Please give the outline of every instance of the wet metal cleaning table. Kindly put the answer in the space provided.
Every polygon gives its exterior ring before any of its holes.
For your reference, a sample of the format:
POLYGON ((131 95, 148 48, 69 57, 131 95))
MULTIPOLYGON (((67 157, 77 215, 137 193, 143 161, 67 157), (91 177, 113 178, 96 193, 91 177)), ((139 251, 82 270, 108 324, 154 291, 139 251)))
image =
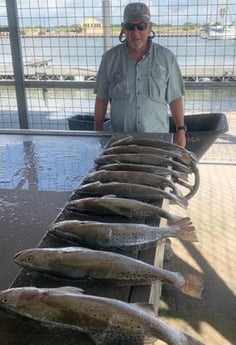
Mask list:
MULTIPOLYGON (((125 286, 117 287, 111 284, 100 284, 93 282, 83 282, 53 278, 42 274, 29 272, 19 268, 13 261, 13 255, 20 250, 39 246, 44 247, 59 247, 68 246, 68 242, 50 237, 47 233, 49 226, 62 215, 65 204, 70 198, 74 189, 80 185, 83 178, 87 173, 94 170, 94 159, 100 155, 111 138, 111 132, 73 131, 49 132, 25 131, 9 131, 5 130, 0 133, 0 219, 1 223, 0 232, 0 289, 22 286, 55 287, 68 285, 77 286, 84 289, 85 293, 115 298, 130 302, 143 301, 155 303, 157 311, 160 295, 161 286, 159 283, 150 285, 130 287, 125 286)), ((43 326, 38 322, 6 313, 0 309, 0 345, 53 345, 89 345, 94 343, 86 335, 74 330, 43 326)), ((137 257, 144 261, 161 267, 163 262, 164 242, 159 240, 157 247, 139 252, 137 257)), ((130 255, 135 256, 131 251, 130 255)), ((170 140, 169 136, 165 139, 170 140)))

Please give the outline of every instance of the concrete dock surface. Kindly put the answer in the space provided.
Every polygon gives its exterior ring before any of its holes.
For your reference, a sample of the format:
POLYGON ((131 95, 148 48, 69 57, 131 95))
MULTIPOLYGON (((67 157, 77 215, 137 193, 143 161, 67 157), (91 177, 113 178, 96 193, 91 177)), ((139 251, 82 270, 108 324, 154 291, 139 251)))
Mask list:
MULTIPOLYGON (((185 296, 170 286, 163 286, 162 300, 159 310, 159 317, 173 326, 191 335, 206 345, 236 345, 236 299, 235 295, 236 289, 236 216, 236 114, 227 114, 229 126, 229 132, 220 136, 200 160, 198 165, 200 173, 200 187, 196 195, 190 200, 187 210, 180 209, 180 207, 171 205, 170 211, 177 214, 191 217, 192 221, 196 228, 199 241, 195 243, 183 242, 176 239, 171 239, 174 256, 172 260, 165 261, 164 268, 175 271, 186 272, 201 272, 204 277, 204 289, 200 300, 185 296)), ((159 340, 158 344, 163 344, 159 340)))

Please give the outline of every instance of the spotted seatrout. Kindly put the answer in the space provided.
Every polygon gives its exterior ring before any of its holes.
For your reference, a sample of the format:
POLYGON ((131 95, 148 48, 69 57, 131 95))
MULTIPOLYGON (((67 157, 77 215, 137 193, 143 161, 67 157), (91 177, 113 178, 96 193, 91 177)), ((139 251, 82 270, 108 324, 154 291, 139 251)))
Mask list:
POLYGON ((96 215, 105 216, 120 216, 133 221, 137 223, 145 223, 149 224, 160 220, 160 218, 166 218, 171 225, 177 225, 187 223, 189 223, 190 219, 189 217, 181 217, 177 215, 171 213, 160 207, 152 205, 148 203, 126 198, 121 198, 110 196, 106 196, 102 197, 96 197, 84 198, 71 201, 67 203, 66 208, 68 210, 85 213, 84 212, 96 215))
POLYGON ((96 345, 117 344, 124 345, 137 342, 149 337, 153 337, 157 340, 160 339, 166 342, 170 345, 203 345, 201 342, 182 332, 172 327, 155 316, 149 304, 132 304, 114 299, 88 295, 84 295, 81 290, 72 287, 50 288, 23 287, 21 288, 13 288, 6 290, 0 291, 0 304, 1 308, 5 309, 38 321, 42 324, 75 329, 87 333, 94 341, 96 345))
POLYGON ((131 145, 122 145, 110 147, 106 148, 103 152, 103 154, 110 154, 131 153, 145 153, 152 154, 165 157, 170 159, 170 157, 186 164, 189 165, 191 161, 191 158, 189 154, 185 154, 177 152, 170 150, 166 150, 162 148, 153 147, 147 146, 135 145, 129 144, 131 145))
POLYGON ((178 272, 172 272, 123 255, 111 252, 96 250, 80 247, 65 247, 63 248, 36 248, 24 250, 15 254, 14 261, 23 267, 33 270, 64 278, 75 279, 89 279, 108 280, 114 282, 131 285, 150 284, 158 280, 170 284, 174 286, 184 293, 193 297, 200 298, 202 289, 202 279, 200 275, 188 274, 184 275, 178 272))
POLYGON ((183 208, 187 208, 188 202, 184 197, 178 196, 170 192, 163 190, 159 188, 138 184, 133 183, 113 182, 102 183, 99 181, 81 185, 78 189, 74 190, 76 194, 88 196, 94 196, 115 195, 122 198, 127 198, 144 201, 155 201, 165 199, 167 199, 173 203, 177 204, 183 208))
POLYGON ((129 135, 115 141, 110 145, 111 147, 123 145, 136 145, 154 147, 172 151, 182 155, 188 159, 194 162, 197 162, 197 158, 193 153, 182 147, 173 143, 171 143, 167 141, 155 138, 139 137, 129 135))
POLYGON ((172 167, 176 170, 184 172, 190 174, 192 171, 191 167, 184 164, 178 162, 172 159, 161 156, 159 156, 152 154, 145 154, 139 153, 135 154, 129 153, 121 153, 119 154, 110 154, 102 155, 95 159, 95 162, 98 166, 111 163, 116 163, 118 162, 125 163, 144 164, 157 166, 172 167))
POLYGON ((131 171, 125 170, 121 171, 103 170, 97 170, 85 175, 82 183, 89 183, 99 181, 103 183, 111 182, 115 182, 132 183, 145 185, 157 188, 161 188, 163 189, 167 187, 171 190, 171 192, 177 195, 181 195, 177 188, 175 184, 171 179, 167 177, 146 172, 136 171, 131 171))
POLYGON ((90 248, 114 248, 134 246, 144 246, 146 247, 155 245, 158 240, 169 237, 176 237, 182 240, 195 242, 198 241, 195 229, 191 224, 185 224, 182 226, 158 227, 150 226, 144 224, 118 223, 107 223, 92 221, 68 220, 64 220, 53 224, 49 229, 49 233, 66 239, 90 248))

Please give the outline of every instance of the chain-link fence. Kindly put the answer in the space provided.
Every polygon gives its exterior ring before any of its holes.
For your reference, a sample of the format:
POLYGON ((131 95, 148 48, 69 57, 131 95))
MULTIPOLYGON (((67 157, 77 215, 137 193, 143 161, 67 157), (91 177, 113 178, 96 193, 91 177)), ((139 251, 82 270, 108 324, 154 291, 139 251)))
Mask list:
MULTIPOLYGON (((0 50, 0 128, 62 129, 68 129, 68 118, 76 114, 93 113, 95 97, 93 90, 96 78, 96 73, 103 53, 112 46, 119 44, 120 27, 124 6, 130 1, 116 0, 64 0, 50 1, 8 0, 0 2, 0 50)), ((189 0, 177 1, 171 0, 153 1, 144 1, 151 9, 153 29, 156 35, 154 41, 171 49, 176 55, 182 71, 186 87, 185 104, 185 113, 224 112, 232 116, 236 108, 235 86, 236 78, 235 58, 236 54, 236 1, 217 0, 199 1, 189 0)))

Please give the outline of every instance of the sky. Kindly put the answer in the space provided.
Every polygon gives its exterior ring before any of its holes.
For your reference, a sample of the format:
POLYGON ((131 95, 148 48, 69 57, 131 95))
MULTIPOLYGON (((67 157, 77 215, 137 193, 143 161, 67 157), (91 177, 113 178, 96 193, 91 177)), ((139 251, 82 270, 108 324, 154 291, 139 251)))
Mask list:
MULTIPOLYGON (((46 27, 61 25, 67 25, 80 24, 86 17, 96 17, 102 20, 102 4, 105 0, 20 0, 16 0, 20 20, 20 25, 25 26, 33 26, 40 25, 46 27)), ((188 22, 205 24, 207 22, 212 22, 221 21, 220 13, 220 9, 226 7, 226 3, 229 2, 229 16, 230 22, 236 21, 236 0, 148 0, 141 0, 150 7, 153 23, 160 24, 170 24, 174 25, 183 24, 188 22)), ((123 9, 127 3, 135 1, 123 0, 108 0, 110 3, 112 18, 112 24, 120 24, 122 20, 122 15, 123 9)), ((6 1, 10 2, 14 2, 15 0, 0 0, 0 25, 7 25, 6 5, 6 1)))

